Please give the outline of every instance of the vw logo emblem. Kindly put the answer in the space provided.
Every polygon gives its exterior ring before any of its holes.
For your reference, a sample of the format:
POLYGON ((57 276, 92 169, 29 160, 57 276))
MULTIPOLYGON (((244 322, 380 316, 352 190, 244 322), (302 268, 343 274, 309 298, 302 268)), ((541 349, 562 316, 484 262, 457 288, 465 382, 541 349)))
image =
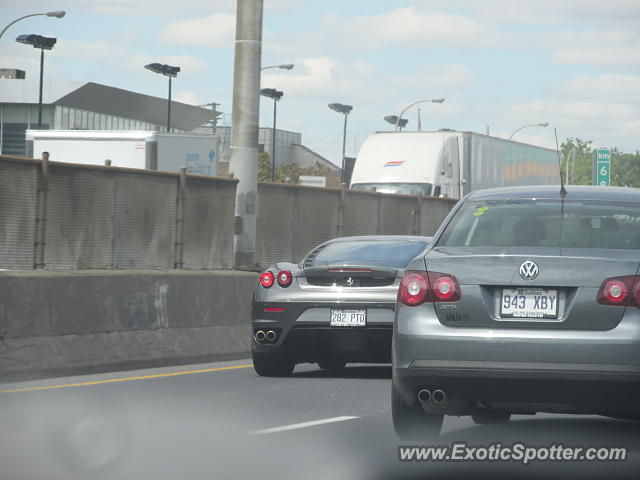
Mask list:
POLYGON ((536 263, 535 263, 527 259, 520 267, 519 272, 522 278, 526 280, 532 280, 537 277, 539 273, 539 269, 536 263))
POLYGON ((354 280, 350 277, 349 277, 346 282, 347 286, 351 287, 352 286, 354 285, 354 280))

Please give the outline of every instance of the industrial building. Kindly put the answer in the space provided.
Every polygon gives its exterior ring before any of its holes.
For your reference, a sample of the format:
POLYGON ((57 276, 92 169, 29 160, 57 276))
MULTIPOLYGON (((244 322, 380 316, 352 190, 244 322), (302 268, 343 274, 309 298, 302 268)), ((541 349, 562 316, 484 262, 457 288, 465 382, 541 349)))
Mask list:
MULTIPOLYGON (((42 124, 38 126, 38 109, 39 81, 26 79, 23 71, 12 69, 0 69, 0 155, 27 156, 26 130, 125 130, 167 132, 167 99, 152 96, 91 82, 80 82, 49 80, 43 81, 42 124)), ((218 157, 219 175, 227 173, 230 156, 230 127, 217 125, 217 119, 223 112, 172 101, 171 106, 171 132, 189 132, 215 135, 219 141, 218 157)), ((302 170, 317 163, 328 167, 331 173, 326 185, 337 186, 332 177, 339 178, 339 168, 323 157, 302 144, 302 134, 295 132, 276 130, 276 167, 289 163, 296 163, 302 170)), ((272 154, 273 130, 269 128, 259 128, 259 150, 272 154)))

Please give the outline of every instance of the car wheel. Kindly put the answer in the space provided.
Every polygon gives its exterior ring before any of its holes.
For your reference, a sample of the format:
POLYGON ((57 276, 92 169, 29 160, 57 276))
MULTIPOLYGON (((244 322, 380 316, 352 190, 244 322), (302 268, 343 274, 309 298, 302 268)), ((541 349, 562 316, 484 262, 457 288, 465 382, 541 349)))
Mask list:
POLYGON ((262 353, 256 352, 252 352, 252 356, 254 369, 258 375, 270 377, 286 377, 291 375, 294 367, 294 363, 279 352, 262 353))
POLYGON ((471 416, 473 420, 476 424, 495 424, 506 423, 510 420, 511 412, 504 410, 488 410, 474 413, 471 416))
POLYGON ((391 400, 392 408, 392 416, 395 433, 402 439, 415 440, 424 440, 436 436, 440 433, 443 423, 444 415, 425 412, 421 409, 415 406, 410 406, 404 403, 392 384, 392 396, 391 400))
POLYGON ((341 370, 346 366, 346 362, 340 360, 334 359, 329 359, 327 360, 319 361, 318 366, 322 369, 330 371, 337 371, 341 370))

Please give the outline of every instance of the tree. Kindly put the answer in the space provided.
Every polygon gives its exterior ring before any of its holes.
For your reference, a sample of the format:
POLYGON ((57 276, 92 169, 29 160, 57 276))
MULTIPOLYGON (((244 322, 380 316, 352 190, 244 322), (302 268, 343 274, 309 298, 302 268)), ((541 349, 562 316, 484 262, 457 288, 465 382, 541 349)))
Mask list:
POLYGON ((619 186, 640 187, 640 152, 638 151, 634 154, 627 154, 620 152, 617 148, 613 148, 611 154, 611 185, 619 186))
POLYGON ((561 146, 563 174, 564 181, 568 184, 585 185, 592 185, 592 155, 591 140, 585 141, 578 138, 568 138, 561 146), (575 172, 573 169, 573 155, 575 155, 575 172), (569 178, 567 178, 567 165, 569 165, 569 178))
POLYGON ((270 182, 272 177, 272 170, 270 158, 267 152, 263 152, 259 154, 258 161, 258 182, 270 182))
POLYGON ((317 176, 324 176, 331 172, 330 168, 322 164, 318 161, 316 161, 315 164, 305 169, 301 173, 302 175, 317 176))
MULTIPOLYGON (((584 141, 578 138, 569 138, 562 144, 561 149, 563 161, 563 173, 566 183, 581 185, 592 185, 593 151, 591 145, 591 141, 584 141), (574 149, 576 158, 575 165, 575 171, 571 174, 569 179, 566 178, 566 170, 567 162, 572 163, 572 157, 574 149)), ((633 154, 623 153, 614 146, 611 150, 611 186, 640 187, 640 150, 633 154)))

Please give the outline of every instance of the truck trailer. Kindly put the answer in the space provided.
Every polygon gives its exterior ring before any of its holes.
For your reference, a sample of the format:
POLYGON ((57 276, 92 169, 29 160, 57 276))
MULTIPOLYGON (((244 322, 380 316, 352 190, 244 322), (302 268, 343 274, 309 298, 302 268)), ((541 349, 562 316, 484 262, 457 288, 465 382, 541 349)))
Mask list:
POLYGON ((356 159, 350 184, 351 189, 410 195, 440 196, 458 199, 473 190, 503 186, 560 184, 560 169, 558 161, 558 153, 554 150, 468 131, 441 130, 429 132, 377 132, 369 136, 363 144, 356 159))
POLYGON ((48 152, 50 160, 71 163, 95 165, 103 165, 107 163, 113 166, 174 172, 178 171, 183 167, 188 168, 186 173, 215 176, 217 172, 218 142, 217 138, 209 134, 165 133, 150 131, 62 130, 26 130, 27 156, 39 158, 43 152, 48 152))

